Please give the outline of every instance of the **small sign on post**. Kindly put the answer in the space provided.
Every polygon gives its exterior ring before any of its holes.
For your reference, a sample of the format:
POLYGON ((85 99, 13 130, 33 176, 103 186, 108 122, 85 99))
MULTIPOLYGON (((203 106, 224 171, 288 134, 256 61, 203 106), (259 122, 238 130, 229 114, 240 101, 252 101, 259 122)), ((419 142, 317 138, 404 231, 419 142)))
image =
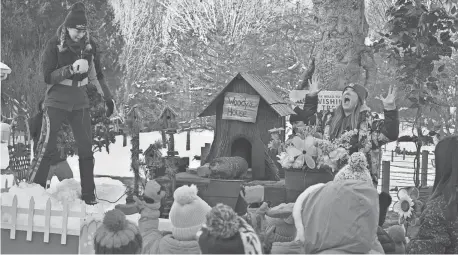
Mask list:
MULTIPOLYGON (((341 101, 342 91, 321 91, 318 95, 318 111, 329 110, 331 110, 335 108, 341 104, 341 101)), ((310 92, 307 90, 291 90, 289 96, 291 101, 295 102, 295 103, 299 104, 298 106, 302 109, 305 102, 306 95, 310 92)))
POLYGON ((251 95, 243 93, 239 93, 227 92, 225 95, 223 107, 222 119, 229 120, 235 120, 245 122, 255 123, 256 121, 257 113, 260 99, 260 95, 251 95))

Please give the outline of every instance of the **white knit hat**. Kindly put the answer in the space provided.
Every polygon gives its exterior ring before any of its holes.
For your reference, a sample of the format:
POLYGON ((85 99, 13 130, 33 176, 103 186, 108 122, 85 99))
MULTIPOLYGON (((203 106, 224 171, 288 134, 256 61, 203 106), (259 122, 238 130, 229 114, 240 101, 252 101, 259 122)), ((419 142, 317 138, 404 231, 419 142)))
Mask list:
POLYGON ((195 185, 188 186, 186 185, 176 189, 174 193, 174 202, 169 213, 169 218, 172 225, 172 234, 174 238, 181 241, 196 240, 196 234, 200 229, 203 223, 205 223, 207 213, 211 211, 211 207, 197 195, 198 191, 195 185))
POLYGON ((334 177, 334 181, 355 180, 368 181, 366 182, 372 183, 372 178, 368 169, 368 163, 365 154, 361 152, 356 152, 351 155, 348 164, 340 170, 334 177))

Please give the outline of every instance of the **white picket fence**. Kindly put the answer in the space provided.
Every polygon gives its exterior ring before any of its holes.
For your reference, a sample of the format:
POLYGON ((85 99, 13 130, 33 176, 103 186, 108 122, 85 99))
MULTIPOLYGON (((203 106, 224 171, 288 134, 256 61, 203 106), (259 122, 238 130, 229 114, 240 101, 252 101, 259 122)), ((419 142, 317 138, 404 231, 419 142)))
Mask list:
POLYGON ((10 221, 4 221, 2 216, 1 229, 10 229, 10 239, 15 239, 17 230, 27 231, 27 241, 32 241, 32 232, 44 232, 44 238, 43 242, 48 243, 49 239, 50 233, 59 234, 61 235, 61 244, 66 244, 67 236, 68 235, 80 236, 80 229, 68 229, 68 222, 69 218, 78 218, 80 221, 86 217, 86 206, 83 202, 80 211, 70 211, 67 202, 63 203, 63 210, 52 210, 51 205, 51 200, 49 199, 46 204, 46 209, 36 209, 34 199, 32 196, 30 199, 28 208, 24 208, 18 207, 18 201, 17 196, 14 196, 13 201, 11 206, 7 205, 1 205, 1 210, 2 214, 7 213, 12 216, 10 221), (51 226, 51 217, 60 217, 62 222, 62 228, 55 228, 51 226), (34 216, 44 216, 44 226, 37 226, 34 222, 34 216), (22 224, 18 223, 18 215, 27 215, 28 219, 27 224, 22 224))
MULTIPOLYGON (((74 229, 68 228, 68 220, 71 218, 77 218, 82 224, 82 226, 89 223, 84 221, 88 215, 86 211, 86 205, 82 202, 80 211, 70 211, 68 202, 64 202, 63 209, 55 210, 52 209, 52 204, 50 199, 47 201, 45 209, 35 209, 35 202, 33 197, 30 198, 28 208, 24 208, 18 207, 18 199, 15 195, 11 205, 1 205, 1 212, 2 216, 1 223, 1 229, 10 229, 10 239, 16 239, 16 231, 27 231, 27 241, 32 241, 32 232, 40 232, 44 233, 44 238, 43 242, 48 243, 49 239, 50 233, 61 235, 61 244, 66 245, 68 235, 80 236, 81 234, 80 229, 74 229), (44 216, 44 226, 38 226, 34 221, 34 216, 44 216), (59 229, 51 226, 51 219, 56 222, 56 217, 60 218, 62 225, 59 229), (23 214, 27 215, 27 224, 22 224, 18 223, 18 218, 23 214), (5 221, 3 217, 4 213, 11 216, 10 220, 5 221)), ((0 192, 8 192, 10 187, 7 178, 0 192)), ((84 233, 87 235, 91 233, 84 233)))
MULTIPOLYGON (((36 209, 34 198, 30 198, 28 208, 24 208, 18 207, 18 198, 15 194, 11 205, 1 205, 1 229, 6 229, 10 230, 10 239, 16 239, 16 231, 27 231, 26 241, 32 241, 33 232, 40 232, 44 233, 44 243, 49 243, 50 238, 50 234, 60 234, 61 238, 61 245, 67 245, 67 235, 79 236, 79 254, 94 254, 93 241, 94 234, 97 228, 102 224, 101 219, 104 212, 100 211, 96 213, 87 212, 86 203, 81 203, 80 211, 71 211, 67 202, 63 203, 63 208, 58 210, 53 210, 51 201, 49 198, 44 209, 36 209), (74 218, 80 222, 80 227, 76 229, 69 228, 68 221, 74 218), (37 225, 34 221, 34 216, 44 216, 44 225, 37 225), (27 224, 18 222, 18 218, 23 215, 27 215, 27 224), (52 226, 51 221, 55 224, 57 220, 61 220, 62 224, 59 228, 52 226), (10 215, 9 219, 2 217, 6 214, 10 215)), ((171 231, 171 224, 169 219, 159 219, 159 229, 165 231, 171 231)), ((8 181, 6 180, 1 192, 8 192, 8 181)))
POLYGON ((4 187, 1 188, 1 193, 8 192, 8 191, 10 187, 9 188, 8 184, 9 186, 8 179, 5 179, 5 183, 4 187))

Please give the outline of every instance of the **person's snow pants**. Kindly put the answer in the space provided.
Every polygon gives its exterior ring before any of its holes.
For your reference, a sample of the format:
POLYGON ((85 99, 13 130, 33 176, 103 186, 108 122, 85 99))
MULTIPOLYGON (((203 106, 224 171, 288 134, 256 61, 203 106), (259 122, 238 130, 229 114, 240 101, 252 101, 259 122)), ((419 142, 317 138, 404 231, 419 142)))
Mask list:
POLYGON ((57 136, 62 124, 64 120, 67 120, 71 127, 78 151, 81 183, 82 193, 82 197, 94 195, 95 186, 94 181, 94 161, 92 149, 92 140, 91 121, 89 109, 82 109, 69 111, 48 106, 46 110, 48 115, 50 123, 50 130, 47 147, 37 171, 34 182, 44 187, 45 187, 51 165, 55 156, 58 152, 57 143, 57 136))

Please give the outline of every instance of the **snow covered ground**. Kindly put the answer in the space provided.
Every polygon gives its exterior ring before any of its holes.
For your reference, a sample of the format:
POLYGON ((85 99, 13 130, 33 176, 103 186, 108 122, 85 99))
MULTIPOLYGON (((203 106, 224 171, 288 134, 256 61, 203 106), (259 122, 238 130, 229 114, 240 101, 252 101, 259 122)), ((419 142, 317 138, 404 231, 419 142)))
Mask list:
MULTIPOLYGON (((66 180, 59 182, 55 176, 51 183, 51 188, 47 190, 38 185, 34 184, 21 183, 20 186, 12 186, 13 179, 13 175, 0 175, 1 188, 5 188, 5 181, 8 180, 8 187, 11 187, 8 193, 2 193, 1 200, 2 205, 12 205, 15 194, 18 199, 18 206, 22 208, 28 208, 30 199, 33 196, 36 209, 45 209, 47 201, 50 200, 53 210, 62 210, 64 201, 68 202, 70 211, 81 211, 82 202, 79 198, 81 194, 79 169, 78 164, 78 156, 68 158, 68 161, 74 173, 75 179, 66 180)), ((130 169, 130 140, 125 148, 122 145, 123 136, 116 136, 116 143, 110 146, 110 153, 102 152, 96 152, 94 156, 96 160, 95 171, 96 175, 120 176, 125 177, 134 176, 130 169)), ((103 213, 114 208, 116 204, 125 203, 125 187, 121 182, 110 178, 95 178, 97 196, 99 200, 99 204, 92 206, 87 206, 86 212, 93 218, 99 218, 103 217, 103 213)), ((196 131, 191 133, 191 150, 186 151, 186 132, 175 135, 175 147, 180 156, 184 157, 188 156, 192 159, 194 155, 200 155, 200 148, 213 141, 213 132, 206 130, 196 131)), ((146 150, 150 144, 162 138, 160 132, 140 133, 140 148, 146 150)), ((73 218, 69 218, 68 229, 80 229, 80 223, 79 219, 73 218)), ((9 161, 7 147, 3 148, 6 144, 2 142, 2 169, 5 162, 9 161)), ((52 227, 61 228, 62 220, 58 217, 52 217, 51 222, 52 227)), ((168 220, 161 219, 160 226, 160 230, 170 230, 170 224, 168 220)), ((40 216, 34 215, 34 221, 37 226, 44 226, 44 216, 40 216)), ((8 213, 2 212, 2 222, 10 222, 12 218, 8 213)), ((19 224, 27 224, 27 215, 20 215, 17 220, 19 224)), ((139 218, 139 214, 129 215, 127 219, 137 222, 139 218)), ((194 167, 200 165, 200 161, 195 160, 190 163, 194 167)), ((164 156, 167 149, 163 149, 164 156)))
MULTIPOLYGON (((54 177, 50 189, 46 191, 37 185, 23 184, 18 187, 12 187, 8 193, 2 193, 1 201, 2 205, 11 205, 14 195, 18 195, 18 202, 20 207, 28 208, 30 196, 34 197, 36 209, 45 209, 47 200, 51 199, 53 209, 62 208, 62 201, 68 201, 71 210, 80 210, 82 201, 77 198, 80 194, 78 156, 69 157, 68 161, 73 171, 75 180, 67 180, 61 183, 54 177)), ((101 175, 129 177, 134 175, 130 170, 130 139, 125 147, 122 146, 122 136, 116 136, 116 143, 110 146, 110 153, 103 152, 96 152, 94 156, 96 160, 95 175, 101 175)), ((97 193, 100 203, 95 206, 88 206, 87 212, 101 218, 103 212, 112 209, 118 203, 125 203, 125 195, 120 199, 126 189, 121 182, 110 178, 96 178, 97 193), (110 203, 102 200, 115 201, 119 199, 116 203, 110 203)), ((191 132, 191 149, 186 152, 186 132, 175 134, 175 147, 181 157, 191 157, 190 168, 200 166, 200 161, 192 159, 196 155, 200 155, 200 150, 205 144, 213 142, 213 131, 201 130, 191 132)), ((400 186, 413 186, 413 156, 407 156, 406 160, 402 160, 402 156, 397 156, 391 164, 391 187, 400 186)), ((140 148, 145 151, 148 146, 161 138, 160 132, 140 133, 140 148)), ((386 151, 383 156, 383 160, 391 160, 391 150, 395 149, 397 143, 391 143, 386 145, 386 151)), ((2 142, 2 168, 8 160, 8 154, 6 144, 2 142)), ((415 145, 411 143, 400 143, 401 150, 405 148, 409 151, 415 151, 415 145)), ((434 180, 434 169, 430 162, 430 173, 428 177, 428 185, 432 184, 434 180)), ((5 187, 5 179, 9 179, 9 187, 12 182, 12 176, 1 175, 1 187, 5 187)), ((75 219, 69 222, 69 227, 79 229, 79 222, 75 219)), ((35 216, 37 224, 43 224, 44 220, 42 216, 35 216)), ((128 216, 131 221, 137 222, 139 214, 128 216)), ((50 224, 56 228, 62 222, 58 219, 50 224)), ((170 227, 166 222, 162 221, 161 229, 166 229, 170 227)), ((411 129, 407 129, 400 133, 406 135, 411 134, 411 129)), ((434 146, 422 147, 430 151, 434 151, 434 146)), ((2 214, 2 220, 9 220, 10 216, 2 214)), ((27 222, 26 216, 17 220, 27 222)), ((392 193, 393 200, 396 201, 396 193, 392 193)), ((164 156, 167 149, 163 149, 164 156)), ((432 160, 434 155, 429 154, 432 160)))
MULTIPOLYGON (((83 203, 80 199, 81 191, 80 183, 73 179, 66 180, 59 182, 54 178, 50 189, 46 190, 39 185, 33 184, 22 183, 18 186, 11 187, 8 193, 2 193, 1 200, 1 205, 12 205, 14 196, 17 196, 18 208, 29 208, 29 202, 32 196, 35 203, 35 209, 46 209, 46 203, 50 200, 52 210, 56 210, 61 211, 65 202, 67 202, 70 211, 78 212, 82 212, 82 206, 86 207, 86 212, 89 218, 101 220, 105 212, 114 208, 116 204, 125 204, 125 187, 121 182, 110 178, 96 178, 95 182, 97 189, 97 195, 100 200, 98 204, 93 206, 86 206, 83 203)), ((67 228, 73 230, 80 230, 80 218, 69 218, 67 228)), ((51 228, 62 228, 62 221, 61 217, 51 217, 51 228)), ((34 215, 34 226, 44 226, 44 216, 38 215, 34 215)), ((19 214, 17 220, 18 224, 23 225, 27 225, 28 217, 26 214, 19 214)), ((160 230, 170 230, 170 224, 168 220, 164 219, 160 219, 160 230)), ((12 215, 2 211, 1 216, 2 222, 12 223, 12 215)), ((130 220, 137 224, 140 214, 126 216, 130 220)), ((2 176, 2 183, 6 177, 12 180, 12 175, 2 176)))
MULTIPOLYGON (((123 136, 116 136, 116 143, 110 146, 110 153, 108 154, 104 151, 95 153, 95 168, 94 175, 100 175, 119 176, 123 177, 128 176, 133 176, 133 174, 130 170, 130 155, 131 144, 129 138, 127 140, 127 146, 122 147, 123 136)), ((213 139, 213 131, 205 130, 199 130, 197 131, 191 132, 190 141, 190 150, 186 152, 186 132, 179 133, 174 135, 175 143, 175 150, 179 152, 179 157, 190 157, 191 160, 196 155, 200 155, 201 147, 205 146, 205 143, 212 143, 213 139)), ((158 140, 162 140, 161 132, 152 132, 148 133, 140 133, 140 148, 144 151, 153 143, 158 140)), ((78 156, 69 157, 68 161, 74 173, 75 179, 79 179, 79 175, 78 156)), ((200 166, 200 161, 193 160, 195 161, 190 162, 190 167, 195 167, 200 166)), ((166 155, 167 149, 162 149, 163 155, 166 155)))

